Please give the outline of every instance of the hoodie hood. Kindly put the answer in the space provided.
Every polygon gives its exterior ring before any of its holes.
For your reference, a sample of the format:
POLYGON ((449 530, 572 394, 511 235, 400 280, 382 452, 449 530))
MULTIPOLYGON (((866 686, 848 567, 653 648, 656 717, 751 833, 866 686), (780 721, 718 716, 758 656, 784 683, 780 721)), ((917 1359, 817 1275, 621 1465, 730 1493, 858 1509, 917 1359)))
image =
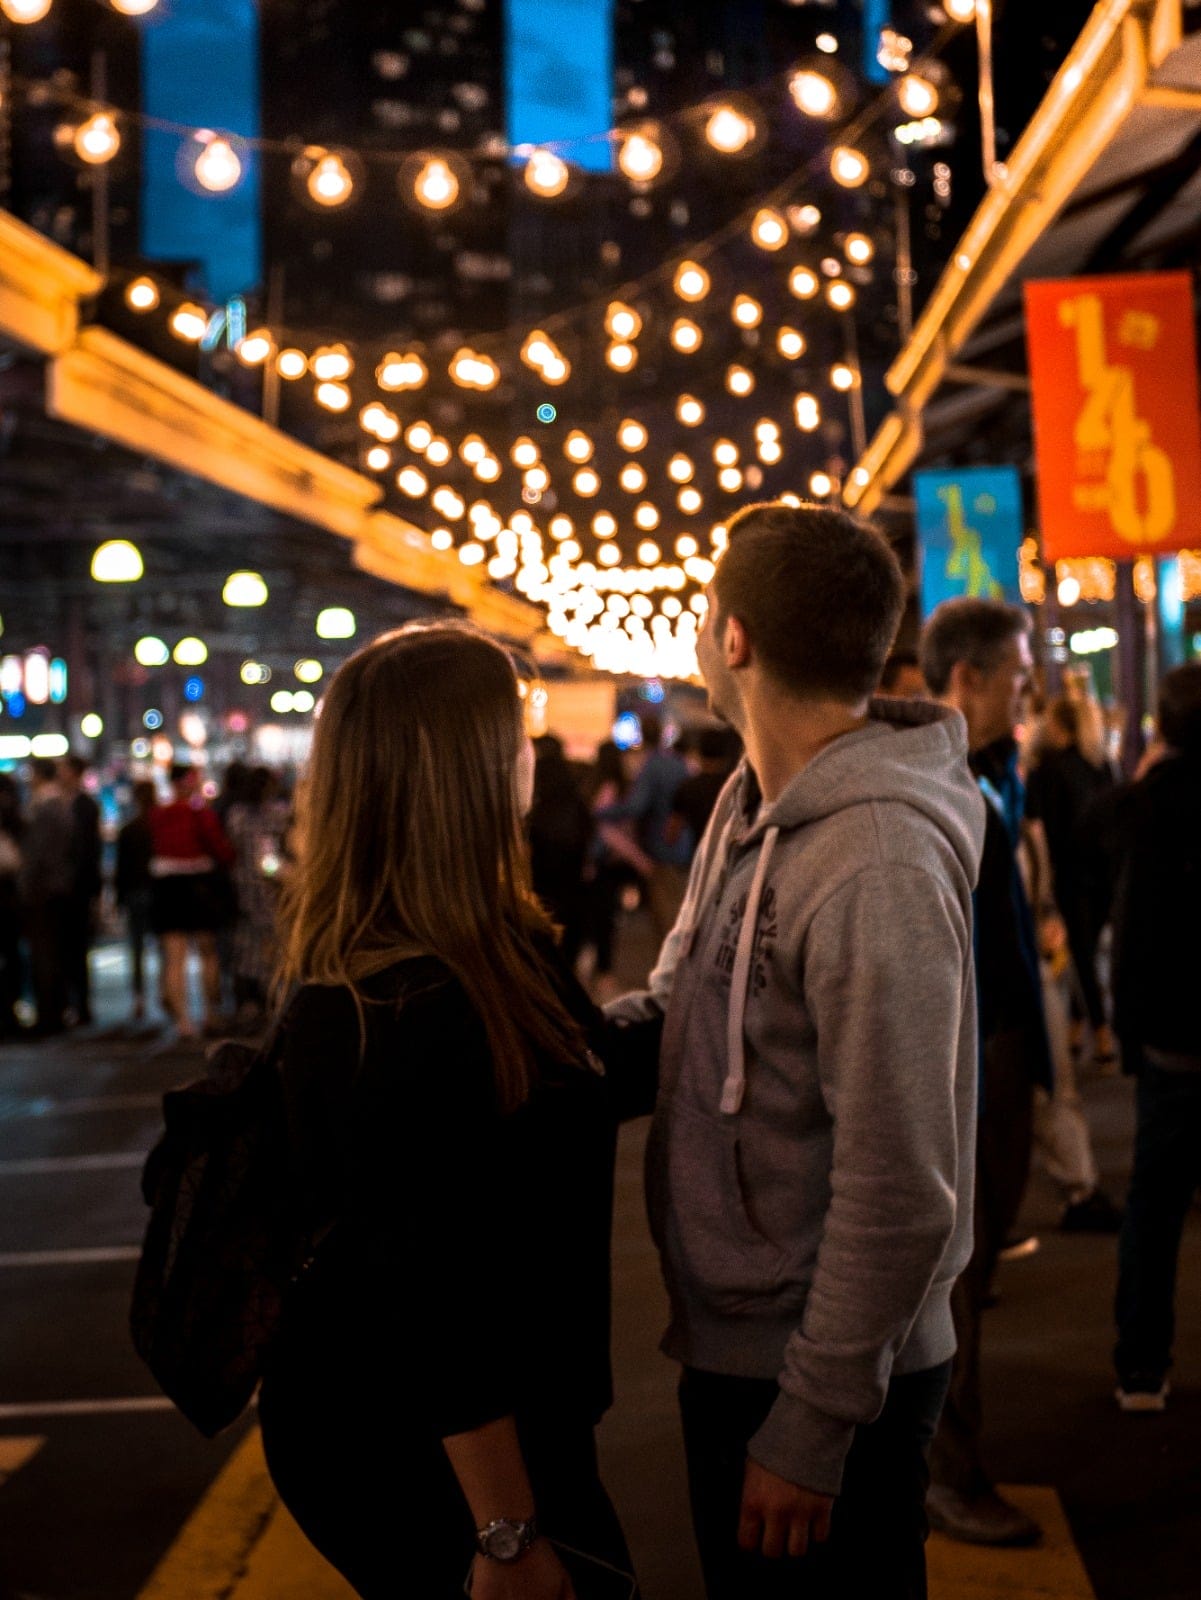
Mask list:
MULTIPOLYGON (((967 766, 967 728, 961 713, 932 702, 877 699, 870 703, 868 721, 863 727, 836 739, 799 773, 771 806, 763 808, 741 842, 750 844, 773 828, 786 832, 861 804, 885 801, 907 804, 929 819, 950 842, 971 884, 975 885, 984 836, 984 812, 978 788, 967 766)), ((736 781, 742 786, 736 808, 743 818, 754 816, 759 804, 758 784, 745 762, 736 781)))

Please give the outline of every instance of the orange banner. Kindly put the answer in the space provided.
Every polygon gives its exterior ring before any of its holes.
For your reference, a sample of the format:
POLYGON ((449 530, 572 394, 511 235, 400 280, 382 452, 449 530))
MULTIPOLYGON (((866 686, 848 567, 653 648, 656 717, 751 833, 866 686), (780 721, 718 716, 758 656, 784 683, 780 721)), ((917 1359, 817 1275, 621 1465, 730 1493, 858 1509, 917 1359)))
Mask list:
POLYGON ((1201 435, 1191 274, 1172 272, 1028 282, 1024 288, 1044 561, 1080 556, 1105 556, 1120 560, 1144 554, 1165 554, 1201 543, 1201 435))

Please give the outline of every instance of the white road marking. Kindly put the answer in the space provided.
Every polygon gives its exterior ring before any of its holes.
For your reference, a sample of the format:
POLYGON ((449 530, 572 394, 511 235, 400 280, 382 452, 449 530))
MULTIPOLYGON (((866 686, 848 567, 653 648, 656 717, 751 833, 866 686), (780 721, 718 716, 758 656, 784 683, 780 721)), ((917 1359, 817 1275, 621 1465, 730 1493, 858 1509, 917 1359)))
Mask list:
POLYGON ((21 1251, 0 1253, 0 1269, 99 1264, 134 1261, 140 1257, 141 1251, 139 1246, 64 1249, 41 1251, 21 1251))
POLYGON ((145 1164, 147 1152, 122 1153, 0 1160, 0 1176, 27 1176, 79 1172, 137 1170, 145 1164))
POLYGON ((174 1410, 173 1403, 164 1396, 144 1396, 101 1400, 57 1401, 0 1404, 0 1422, 4 1422, 41 1417, 77 1417, 162 1412, 174 1410))

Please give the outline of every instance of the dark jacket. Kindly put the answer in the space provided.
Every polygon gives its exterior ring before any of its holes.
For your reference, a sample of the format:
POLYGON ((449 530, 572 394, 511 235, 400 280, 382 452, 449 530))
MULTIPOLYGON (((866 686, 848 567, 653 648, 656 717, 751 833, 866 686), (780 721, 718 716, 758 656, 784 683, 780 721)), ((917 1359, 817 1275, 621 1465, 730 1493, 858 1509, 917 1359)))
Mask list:
MULTIPOLYGON (((1184 1056, 1201 1057, 1201 998, 1197 992, 1201 971, 1201 757, 1173 756, 1161 762, 1123 794, 1119 815, 1122 858, 1114 910, 1114 991, 1116 1031, 1125 1044, 1184 1056)), ((1137 1059, 1138 1050, 1127 1050, 1130 1059, 1137 1059)))
POLYGON ((1107 847, 1106 826, 1109 799, 1116 784, 1109 765, 1096 766, 1075 749, 1048 749, 1028 779, 1027 816, 1043 823, 1061 910, 1069 910, 1064 898, 1083 892, 1098 893, 1106 906, 1112 889, 1112 865, 1107 847))

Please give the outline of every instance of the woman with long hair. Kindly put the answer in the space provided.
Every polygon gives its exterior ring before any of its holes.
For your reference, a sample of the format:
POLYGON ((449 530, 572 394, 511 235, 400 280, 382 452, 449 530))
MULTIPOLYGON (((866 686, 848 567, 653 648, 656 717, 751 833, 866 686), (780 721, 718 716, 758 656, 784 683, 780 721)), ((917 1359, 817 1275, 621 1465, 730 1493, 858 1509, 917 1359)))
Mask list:
POLYGON ((590 1045, 606 1045, 600 1018, 556 958, 551 924, 532 894, 521 820, 530 799, 533 766, 512 665, 503 649, 465 625, 411 625, 376 640, 342 666, 325 697, 299 810, 297 863, 284 892, 281 981, 291 992, 278 1035, 298 1208, 322 1241, 294 1296, 261 1391, 260 1412, 268 1464, 282 1498, 311 1540, 367 1600, 451 1600, 469 1577, 476 1600, 583 1600, 616 1592, 631 1563, 618 1521, 598 1477, 592 1430, 609 1403, 609 1258, 616 1117, 650 1107, 621 1101, 624 1080, 606 1073, 590 1045))

